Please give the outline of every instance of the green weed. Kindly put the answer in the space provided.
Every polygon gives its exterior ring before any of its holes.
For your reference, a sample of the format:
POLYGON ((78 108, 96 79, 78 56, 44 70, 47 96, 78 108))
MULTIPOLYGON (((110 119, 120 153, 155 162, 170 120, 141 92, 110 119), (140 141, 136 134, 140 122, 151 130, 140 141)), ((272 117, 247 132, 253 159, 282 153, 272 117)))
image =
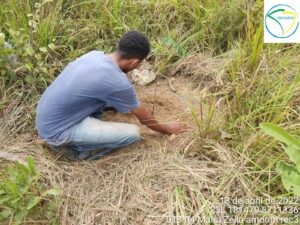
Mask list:
POLYGON ((7 169, 1 169, 0 174, 1 179, 0 188, 0 221, 4 222, 10 221, 14 224, 21 224, 27 220, 28 221, 48 220, 48 224, 55 224, 55 210, 57 206, 57 202, 53 200, 53 196, 59 195, 60 191, 56 189, 49 189, 43 192, 40 181, 40 174, 36 171, 35 164, 32 158, 28 157, 27 160, 27 166, 17 162, 15 166, 8 166, 7 169))
POLYGON ((296 166, 292 166, 282 161, 277 163, 277 172, 281 175, 282 182, 287 191, 292 191, 296 195, 300 196, 300 142, 280 127, 270 123, 261 123, 261 127, 264 132, 273 137, 277 140, 282 142, 287 146, 284 149, 288 156, 291 162, 293 162, 296 166))

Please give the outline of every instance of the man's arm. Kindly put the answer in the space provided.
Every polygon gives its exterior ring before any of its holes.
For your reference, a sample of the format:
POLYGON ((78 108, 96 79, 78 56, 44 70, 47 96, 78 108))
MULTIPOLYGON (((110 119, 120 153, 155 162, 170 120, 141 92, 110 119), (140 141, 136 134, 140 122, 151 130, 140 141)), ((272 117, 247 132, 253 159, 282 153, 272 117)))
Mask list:
POLYGON ((139 108, 132 110, 131 113, 135 115, 139 120, 141 123, 142 124, 155 131, 166 134, 179 134, 186 131, 188 128, 186 125, 178 123, 174 123, 162 124, 158 122, 155 118, 142 107, 139 107, 139 108))

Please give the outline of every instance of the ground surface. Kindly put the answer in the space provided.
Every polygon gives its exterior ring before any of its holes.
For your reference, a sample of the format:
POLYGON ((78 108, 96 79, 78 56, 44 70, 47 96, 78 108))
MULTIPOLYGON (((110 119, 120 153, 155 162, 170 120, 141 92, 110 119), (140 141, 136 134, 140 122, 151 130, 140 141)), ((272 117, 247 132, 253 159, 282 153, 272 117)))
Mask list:
MULTIPOLYGON (((153 224, 166 224, 169 215, 180 214, 201 213, 201 208, 206 195, 211 196, 214 189, 218 187, 220 180, 228 175, 235 179, 232 173, 237 169, 234 164, 229 165, 228 160, 232 161, 232 154, 226 149, 213 143, 209 148, 201 146, 201 140, 197 138, 197 128, 187 107, 191 103, 195 104, 199 101, 200 91, 189 79, 177 76, 173 81, 173 86, 177 89, 176 94, 171 90, 167 80, 159 79, 147 87, 136 86, 137 91, 143 105, 161 122, 181 121, 190 125, 191 130, 174 138, 153 132, 145 127, 140 126, 142 132, 143 140, 127 148, 121 149, 99 160, 90 162, 67 162, 51 151, 40 141, 35 137, 27 137, 28 142, 16 146, 12 143, 7 143, 6 149, 10 152, 17 152, 19 156, 33 155, 39 168, 43 175, 43 180, 50 186, 62 189, 62 205, 59 211, 61 224, 126 224, 130 225, 153 224)), ((118 114, 110 112, 105 114, 104 119, 139 124, 137 120, 130 114, 118 114)), ((230 182, 223 190, 229 190, 234 183, 230 182)))

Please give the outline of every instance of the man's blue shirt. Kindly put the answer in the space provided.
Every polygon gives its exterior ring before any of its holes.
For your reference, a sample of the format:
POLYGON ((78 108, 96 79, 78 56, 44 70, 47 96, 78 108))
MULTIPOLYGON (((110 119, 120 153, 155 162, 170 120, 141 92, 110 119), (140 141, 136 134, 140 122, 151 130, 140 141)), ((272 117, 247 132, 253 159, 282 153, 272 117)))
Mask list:
POLYGON ((125 75, 115 63, 102 52, 98 51, 92 51, 82 56, 70 63, 45 91, 38 103, 36 114, 36 127, 41 138, 53 145, 59 145, 66 141, 70 134, 68 129, 85 118, 97 112, 101 112, 107 105, 113 107, 119 112, 128 112, 133 109, 137 108, 140 104, 138 100, 133 86, 125 75))

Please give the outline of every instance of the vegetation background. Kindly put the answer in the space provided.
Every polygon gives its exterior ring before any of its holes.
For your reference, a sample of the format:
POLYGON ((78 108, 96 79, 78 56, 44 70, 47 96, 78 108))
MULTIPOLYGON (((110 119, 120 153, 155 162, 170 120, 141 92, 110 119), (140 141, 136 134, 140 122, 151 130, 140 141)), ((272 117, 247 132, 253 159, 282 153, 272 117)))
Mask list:
MULTIPOLYGON (((188 181, 173 187, 170 191, 169 205, 174 209, 169 215, 204 215, 210 218, 214 217, 211 206, 217 204, 221 196, 246 196, 250 197, 269 196, 276 198, 293 195, 285 190, 275 169, 275 165, 278 160, 289 161, 280 143, 274 141, 261 133, 259 125, 262 121, 281 125, 295 136, 299 135, 300 63, 299 45, 291 44, 263 44, 263 0, 257 0, 122 0, 0 0, 0 32, 5 33, 5 40, 13 46, 12 50, 0 49, 0 151, 22 152, 32 156, 37 162, 43 175, 33 184, 25 184, 19 181, 14 188, 31 187, 26 189, 26 193, 34 192, 33 196, 40 196, 39 201, 35 198, 34 205, 25 206, 13 204, 3 197, 10 187, 1 184, 0 217, 1 221, 35 221, 47 224, 67 221, 67 212, 59 210, 68 202, 66 194, 53 200, 42 196, 43 191, 53 188, 61 188, 49 179, 49 172, 45 172, 45 161, 39 150, 43 148, 37 140, 34 124, 36 102, 45 88, 51 83, 68 62, 93 49, 112 51, 121 35, 126 31, 134 29, 145 33, 151 41, 152 51, 148 58, 155 66, 156 73, 163 78, 168 78, 174 66, 201 55, 204 62, 210 63, 206 70, 213 70, 218 64, 216 59, 222 59, 222 85, 217 87, 208 84, 215 82, 216 77, 206 71, 200 73, 201 62, 193 60, 182 75, 189 76, 196 84, 209 86, 199 104, 204 104, 209 113, 204 118, 191 110, 191 116, 199 130, 192 135, 202 140, 198 147, 211 146, 210 154, 222 153, 225 148, 232 156, 224 163, 236 166, 234 170, 224 170, 222 176, 218 176, 218 183, 201 191, 188 181), (215 117, 221 115, 216 112, 215 103, 222 98, 222 123, 213 123, 215 117), (60 200, 55 207, 51 205, 52 214, 44 214, 45 202, 60 200), (13 64, 7 55, 14 53, 17 57, 17 62, 13 64), (225 134, 231 134, 222 139, 218 133, 220 129, 225 134), (227 189, 229 183, 231 188, 227 189)), ((11 179, 6 167, 10 163, 2 159, 1 166, 1 183, 11 179)), ((133 217, 128 213, 110 224, 135 224, 133 217)), ((102 224, 109 224, 109 218, 101 215, 97 221, 102 224)), ((23 198, 23 193, 14 195, 12 191, 10 200, 23 198)), ((195 178, 202 172, 194 170, 195 178)), ((186 157, 179 152, 179 158, 186 157)), ((59 194, 54 190, 51 196, 59 194)))

